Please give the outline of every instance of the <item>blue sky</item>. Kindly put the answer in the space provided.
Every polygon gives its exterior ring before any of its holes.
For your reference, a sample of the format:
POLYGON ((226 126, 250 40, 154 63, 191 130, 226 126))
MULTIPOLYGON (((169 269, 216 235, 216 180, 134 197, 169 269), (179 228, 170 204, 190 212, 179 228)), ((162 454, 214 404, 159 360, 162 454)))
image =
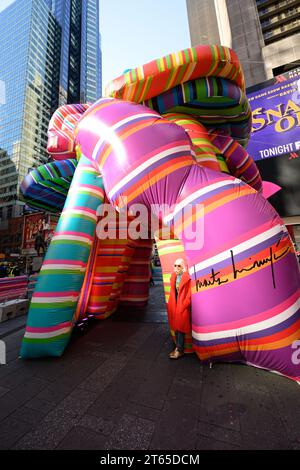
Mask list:
MULTIPOLYGON (((185 0, 100 0, 100 26, 102 38, 103 70, 103 86, 112 79, 122 74, 125 69, 132 68, 160 57, 171 52, 190 47, 190 40, 185 0)), ((0 11, 13 2, 15 0, 0 0, 0 11)))
POLYGON ((167 54, 190 46, 190 40, 185 0, 100 0, 100 25, 102 37, 103 65, 103 83, 122 74, 125 69, 135 67, 167 54))

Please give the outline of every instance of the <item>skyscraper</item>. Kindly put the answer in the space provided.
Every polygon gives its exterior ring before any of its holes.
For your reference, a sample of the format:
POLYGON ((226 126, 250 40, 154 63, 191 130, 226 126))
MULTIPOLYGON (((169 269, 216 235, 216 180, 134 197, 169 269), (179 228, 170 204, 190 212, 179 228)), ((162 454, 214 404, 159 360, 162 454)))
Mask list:
POLYGON ((272 77, 300 66, 300 0, 282 0, 278 1, 270 0, 256 0, 260 24, 264 40, 263 54, 267 73, 267 79, 272 77))
POLYGON ((48 123, 53 112, 60 105, 67 103, 95 101, 101 96, 101 60, 99 22, 99 0, 17 0, 0 13, 0 219, 19 215, 22 211, 22 202, 18 200, 18 187, 30 168, 46 162, 48 158, 46 150, 48 123))
POLYGON ((59 92, 59 104, 90 101, 93 102, 101 96, 101 49, 99 29, 99 0, 53 0, 53 11, 62 31, 60 65, 59 92))
POLYGON ((243 66, 247 86, 251 86, 298 66, 300 61, 300 0, 186 0, 192 45, 214 43, 220 44, 231 47, 237 52, 243 66))

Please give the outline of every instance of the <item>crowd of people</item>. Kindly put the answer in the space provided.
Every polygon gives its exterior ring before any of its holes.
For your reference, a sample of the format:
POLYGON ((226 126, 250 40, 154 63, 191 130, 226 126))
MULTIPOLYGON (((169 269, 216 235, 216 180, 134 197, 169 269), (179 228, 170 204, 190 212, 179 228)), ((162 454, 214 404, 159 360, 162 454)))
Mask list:
MULTIPOLYGON (((0 278, 20 276, 21 275, 31 275, 33 271, 33 257, 31 256, 27 257, 19 255, 21 256, 15 260, 11 261, 4 261, 0 262, 0 278)), ((50 244, 53 234, 49 233, 45 241, 41 231, 38 231, 35 237, 35 249, 37 256, 44 256, 50 244)))
POLYGON ((8 277, 12 277, 19 276, 23 274, 25 274, 26 273, 22 272, 21 266, 17 263, 9 262, 3 262, 1 263, 0 264, 0 278, 8 277))

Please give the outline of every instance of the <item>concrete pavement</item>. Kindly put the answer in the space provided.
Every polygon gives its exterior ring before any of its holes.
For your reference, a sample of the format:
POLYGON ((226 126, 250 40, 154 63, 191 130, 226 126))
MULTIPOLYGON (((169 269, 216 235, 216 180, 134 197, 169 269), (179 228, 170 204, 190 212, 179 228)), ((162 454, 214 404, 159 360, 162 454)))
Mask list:
POLYGON ((252 367, 235 364, 216 364, 212 369, 202 365, 195 355, 189 355, 172 362, 168 357, 173 345, 169 335, 161 284, 151 289, 151 298, 147 309, 143 312, 119 311, 108 320, 91 324, 84 333, 75 335, 63 357, 26 361, 18 359, 25 318, 12 320, 0 329, 0 335, 6 344, 8 365, 0 365, 0 449, 85 449, 112 450, 116 449, 167 450, 238 449, 300 449, 300 386, 283 377, 252 367))

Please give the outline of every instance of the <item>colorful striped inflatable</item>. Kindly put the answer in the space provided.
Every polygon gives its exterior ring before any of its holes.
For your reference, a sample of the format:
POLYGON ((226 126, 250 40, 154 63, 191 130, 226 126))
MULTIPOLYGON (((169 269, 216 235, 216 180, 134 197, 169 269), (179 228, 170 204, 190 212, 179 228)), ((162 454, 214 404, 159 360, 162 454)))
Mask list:
POLYGON ((106 193, 115 207, 122 208, 126 201, 129 209, 134 204, 144 204, 151 211, 152 205, 165 204, 170 208, 163 216, 163 222, 172 226, 175 233, 182 241, 192 280, 192 326, 193 348, 203 361, 225 360, 245 362, 276 371, 296 380, 300 380, 300 366, 292 362, 293 342, 300 338, 299 292, 300 288, 298 263, 289 237, 282 221, 272 207, 261 194, 239 179, 199 166, 195 159, 195 154, 191 141, 183 128, 169 122, 153 111, 143 106, 110 99, 101 99, 88 110, 76 128, 76 140, 84 155, 88 155, 103 177, 106 193), (101 135, 100 128, 114 129, 114 141, 101 135), (191 243, 190 236, 195 225, 196 233, 204 234, 191 243), (90 124, 98 119, 102 122, 98 129, 90 124), (185 218, 179 217, 185 209, 185 218))
POLYGON ((57 160, 63 160, 66 158, 76 158, 76 153, 74 143, 74 137, 73 130, 85 111, 89 108, 90 104, 75 104, 73 105, 65 105, 56 110, 49 123, 48 130, 48 140, 47 151, 57 160))
POLYGON ((16 299, 21 298, 25 298, 27 293, 28 280, 27 276, 18 276, 14 277, 6 277, 0 279, 0 302, 4 302, 8 300, 16 299))
POLYGON ((98 319, 104 319, 110 316, 117 308, 124 282, 134 250, 134 248, 127 239, 123 240, 108 240, 98 240, 98 246, 96 258, 94 265, 94 273, 91 285, 91 290, 87 308, 87 312, 91 314, 98 319))
POLYGON ((202 45, 186 49, 166 56, 150 62, 144 65, 128 71, 108 84, 105 90, 105 96, 131 101, 139 103, 157 96, 178 85, 202 77, 207 77, 218 76, 229 80, 235 84, 243 91, 245 91, 245 82, 241 66, 237 56, 234 51, 227 47, 214 45, 202 45))
MULTIPOLYGON (((143 249, 139 240, 120 239, 112 240, 99 240, 95 235, 82 287, 77 304, 76 311, 73 318, 74 322, 79 321, 87 316, 92 316, 97 319, 105 319, 115 311, 119 302, 131 306, 144 306, 148 300, 149 278, 149 259, 152 245, 152 241, 144 241, 147 245, 147 260, 143 260, 143 249), (146 269, 147 273, 140 278, 141 269, 146 269), (142 299, 139 291, 142 287, 144 291, 142 299), (127 277, 127 270, 131 271, 127 277)), ((29 173, 24 180, 21 187, 24 200, 31 206, 54 212, 60 212, 63 208, 77 164, 77 160, 70 159, 61 161, 56 161, 43 165, 29 173)), ((78 122, 81 117, 81 112, 84 108, 71 105, 66 105, 56 111, 50 123, 52 136, 62 125, 64 132, 66 127, 65 123, 75 119, 74 113, 78 122), (72 117, 68 118, 68 109, 72 117)), ((53 153, 53 157, 57 159, 58 148, 47 146, 53 153)), ((127 232, 127 227, 119 224, 116 211, 118 230, 127 232)), ((68 214, 64 217, 68 220, 68 214)), ((58 134, 59 138, 63 131, 58 134)))
POLYGON ((65 205, 39 275, 37 285, 31 301, 26 328, 21 350, 21 357, 60 356, 68 343, 74 323, 74 316, 79 295, 83 282, 97 221, 97 209, 104 199, 102 180, 86 158, 82 157, 78 163, 65 205))
MULTIPOLYGON (((67 196, 67 201, 77 201, 85 184, 77 175, 81 165, 93 173, 95 186, 104 184, 105 195, 118 211, 142 203, 160 224, 157 243, 162 265, 165 291, 167 301, 172 264, 179 254, 186 259, 192 281, 192 330, 185 340, 185 352, 196 352, 202 361, 240 361, 277 372, 300 381, 300 365, 293 362, 293 344, 300 339, 299 289, 299 269, 291 241, 279 216, 262 195, 263 185, 255 164, 243 147, 247 143, 251 126, 250 108, 244 94, 245 86, 242 70, 234 51, 221 46, 197 46, 162 58, 127 72, 109 84, 106 97, 91 105, 68 105, 55 112, 50 124, 48 149, 56 159, 78 157, 79 163, 74 175, 77 184, 67 196), (168 227, 168 239, 160 239, 168 227), (162 212, 153 208, 163 205, 162 212)), ((57 286, 63 278, 65 293, 74 288, 75 301, 59 317, 54 314, 52 294, 47 291, 46 284, 51 278, 44 265, 34 297, 22 350, 22 357, 62 354, 74 322, 89 313, 102 319, 112 313, 119 302, 145 302, 148 294, 140 282, 147 282, 149 269, 148 258, 151 244, 126 239, 123 244, 116 238, 109 241, 95 239, 95 226, 98 221, 96 216, 89 232, 90 246, 85 252, 82 274, 73 287, 73 278, 56 277, 57 286), (38 297, 44 298, 45 311, 38 297)), ((70 238, 69 225, 75 237, 74 217, 86 219, 76 209, 64 214, 61 219, 69 229, 62 235, 70 238)), ((30 187, 37 183, 29 180, 25 191, 33 199, 37 199, 40 186, 34 195, 30 187)), ((95 215, 93 201, 85 200, 81 207, 95 215)), ((58 255, 50 250, 51 260, 56 263, 58 255)), ((43 173, 41 181, 47 180, 43 173)))
POLYGON ((135 241, 135 247, 129 267, 124 280, 124 285, 120 297, 120 305, 142 308, 146 306, 148 300, 149 294, 150 270, 150 264, 152 249, 152 240, 138 240, 135 241))
POLYGON ((31 300, 34 290, 35 290, 38 278, 38 273, 34 273, 30 275, 28 279, 27 293, 27 297, 30 301, 31 300))
POLYGON ((20 187, 24 200, 29 206, 51 212, 61 212, 64 206, 67 195, 74 175, 77 164, 77 159, 69 159, 58 162, 53 162, 40 166, 36 169, 32 170, 24 179, 20 187))
POLYGON ((227 133, 243 145, 247 144, 251 130, 251 109, 248 101, 245 95, 239 87, 232 82, 218 77, 207 77, 185 82, 161 94, 143 102, 144 105, 158 112, 163 115, 167 113, 181 113, 189 115, 205 126, 206 128, 215 130, 219 128, 226 129, 227 133))

